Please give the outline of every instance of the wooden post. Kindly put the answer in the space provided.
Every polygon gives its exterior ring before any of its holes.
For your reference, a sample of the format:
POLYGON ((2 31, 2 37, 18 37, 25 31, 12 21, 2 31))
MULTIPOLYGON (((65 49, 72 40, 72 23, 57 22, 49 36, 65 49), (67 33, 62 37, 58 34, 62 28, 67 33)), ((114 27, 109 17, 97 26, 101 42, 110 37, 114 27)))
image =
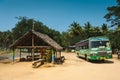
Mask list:
POLYGON ((60 57, 60 61, 62 61, 61 58, 61 51, 59 51, 60 57))
POLYGON ((20 50, 20 62, 21 60, 21 48, 20 50))
POLYGON ((56 58, 58 58, 57 50, 55 51, 56 55, 56 58))
POLYGON ((55 54, 54 56, 54 50, 52 50, 52 63, 54 63, 54 58, 55 54))
POLYGON ((32 61, 34 61, 34 34, 32 34, 32 61))
MULTIPOLYGON (((34 61, 34 34, 32 34, 32 61, 34 61)), ((34 32, 34 20, 33 23, 32 32, 34 32)))
POLYGON ((32 31, 34 31, 34 20, 33 22, 32 31))
POLYGON ((12 49, 12 62, 14 65, 14 57, 15 59, 14 49, 12 49))
POLYGON ((55 50, 55 58, 57 58, 57 52, 55 50))
POLYGON ((61 58, 61 51, 59 51, 60 55, 61 58))
POLYGON ((32 56, 32 47, 31 49, 30 52, 31 50, 30 56, 32 56))

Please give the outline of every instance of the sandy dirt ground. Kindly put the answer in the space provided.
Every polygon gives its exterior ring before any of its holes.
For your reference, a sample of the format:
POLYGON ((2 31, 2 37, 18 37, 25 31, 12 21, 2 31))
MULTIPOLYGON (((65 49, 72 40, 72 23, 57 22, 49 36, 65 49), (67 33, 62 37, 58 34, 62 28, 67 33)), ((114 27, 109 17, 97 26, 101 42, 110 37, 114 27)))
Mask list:
POLYGON ((17 62, 16 60, 15 64, 13 64, 8 60, 0 61, 0 80, 120 80, 120 60, 118 60, 116 55, 114 55, 114 58, 109 60, 107 60, 104 62, 88 62, 81 58, 76 57, 76 54, 74 53, 66 53, 62 52, 62 55, 64 55, 66 59, 64 63, 61 65, 46 64, 37 68, 32 68, 32 62, 17 62))

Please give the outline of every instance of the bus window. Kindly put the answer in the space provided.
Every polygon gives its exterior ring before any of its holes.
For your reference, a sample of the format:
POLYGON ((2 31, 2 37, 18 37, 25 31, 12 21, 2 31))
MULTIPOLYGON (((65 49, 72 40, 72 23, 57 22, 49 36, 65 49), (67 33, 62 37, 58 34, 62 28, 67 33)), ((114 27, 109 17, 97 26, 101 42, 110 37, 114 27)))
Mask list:
POLYGON ((84 48, 84 46, 80 46, 82 47, 83 50, 84 48))
POLYGON ((106 47, 110 48, 110 43, 108 41, 106 44, 106 47))
POLYGON ((74 49, 79 50, 79 46, 78 46, 74 49))
POLYGON ((91 43, 91 47, 94 48, 96 48, 100 46, 104 46, 107 47, 106 43, 110 42, 108 41, 92 41, 91 43))
POLYGON ((86 49, 89 49, 88 45, 86 45, 86 49))
POLYGON ((79 49, 81 50, 82 48, 80 45, 79 49))

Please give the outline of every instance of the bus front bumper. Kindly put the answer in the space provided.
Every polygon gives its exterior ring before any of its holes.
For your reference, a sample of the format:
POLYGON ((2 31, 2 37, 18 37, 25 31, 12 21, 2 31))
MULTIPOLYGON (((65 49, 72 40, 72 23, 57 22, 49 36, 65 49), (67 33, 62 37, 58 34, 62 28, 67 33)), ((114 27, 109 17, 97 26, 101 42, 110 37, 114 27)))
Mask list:
POLYGON ((93 60, 103 60, 108 59, 112 59, 112 55, 108 55, 110 56, 90 56, 90 59, 93 60))

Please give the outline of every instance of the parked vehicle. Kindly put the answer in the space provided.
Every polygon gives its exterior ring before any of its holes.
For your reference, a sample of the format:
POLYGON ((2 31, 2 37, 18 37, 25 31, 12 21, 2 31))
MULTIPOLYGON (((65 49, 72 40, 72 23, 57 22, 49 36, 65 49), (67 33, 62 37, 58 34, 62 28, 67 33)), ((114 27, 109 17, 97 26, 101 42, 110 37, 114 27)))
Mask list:
POLYGON ((83 57, 87 60, 100 60, 111 59, 112 57, 112 51, 110 47, 110 42, 108 38, 109 37, 92 37, 90 38, 89 38, 85 40, 83 40, 75 44, 77 56, 82 57, 83 57))
POLYGON ((118 55, 118 59, 120 59, 120 49, 117 53, 118 55))

